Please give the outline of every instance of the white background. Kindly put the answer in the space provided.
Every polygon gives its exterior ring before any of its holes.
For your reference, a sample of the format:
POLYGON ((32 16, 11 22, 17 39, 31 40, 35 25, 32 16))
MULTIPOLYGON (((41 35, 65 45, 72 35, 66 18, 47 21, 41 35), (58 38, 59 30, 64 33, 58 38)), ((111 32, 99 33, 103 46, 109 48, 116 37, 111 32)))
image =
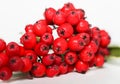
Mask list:
MULTIPOLYGON (((87 19, 91 25, 92 24, 93 26, 97 26, 101 29, 105 29, 110 35, 112 39, 111 44, 114 44, 119 45, 120 43, 120 9, 119 0, 0 0, 0 38, 2 38, 7 42, 14 41, 19 42, 20 32, 24 32, 24 29, 27 24, 32 24, 36 22, 37 20, 42 19, 43 19, 43 13, 45 9, 45 8, 52 7, 56 9, 61 8, 65 2, 72 2, 75 6, 76 8, 80 8, 84 9, 86 13, 87 19)), ((32 84, 34 83, 39 84, 63 84, 87 84, 118 84, 120 83, 119 78, 120 80, 120 73, 119 75, 120 67, 112 65, 106 64, 105 63, 105 67, 102 69, 96 69, 88 71, 88 73, 84 75, 80 74, 74 73, 69 74, 58 77, 52 78, 54 79, 48 78, 43 78, 31 80, 17 80, 6 82, 1 82, 0 80, 0 84, 7 84, 5 83, 14 84, 23 84, 27 83, 32 84)))
POLYGON ((111 45, 112 44, 120 44, 120 24, 120 9, 119 0, 0 0, 0 38, 2 38, 6 40, 7 42, 12 41, 19 41, 19 38, 17 37, 20 37, 19 32, 20 32, 24 31, 24 27, 28 24, 32 24, 36 21, 43 18, 43 13, 45 9, 46 8, 51 7, 55 7, 53 8, 57 9, 62 7, 64 3, 68 2, 72 2, 75 6, 76 8, 80 8, 84 9, 86 13, 87 19, 91 25, 92 24, 93 26, 97 26, 101 29, 105 29, 110 35, 112 39, 111 45))

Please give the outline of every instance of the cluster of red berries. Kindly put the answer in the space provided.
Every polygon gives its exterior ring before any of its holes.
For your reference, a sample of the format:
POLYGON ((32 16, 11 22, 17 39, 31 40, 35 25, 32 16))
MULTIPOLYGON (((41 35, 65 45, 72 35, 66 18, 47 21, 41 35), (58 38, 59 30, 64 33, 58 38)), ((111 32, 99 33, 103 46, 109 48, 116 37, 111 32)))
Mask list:
POLYGON ((20 44, 12 41, 6 44, 6 42, 2 39, 0 39, 0 79, 5 80, 11 79, 13 72, 31 73, 29 74, 33 76, 34 77, 44 77, 42 76, 52 77, 71 72, 75 71, 80 73, 84 73, 88 71, 91 67, 102 67, 105 61, 105 56, 109 55, 109 53, 108 46, 111 40, 109 35, 105 30, 101 30, 97 27, 94 27, 89 24, 85 17, 85 12, 84 10, 79 8, 75 8, 73 4, 71 3, 65 3, 63 7, 57 10, 51 7, 46 9, 44 12, 44 15, 45 19, 41 19, 37 21, 33 24, 29 24, 25 26, 25 32, 20 38, 20 44), (58 37, 54 36, 52 32, 57 32, 58 37))

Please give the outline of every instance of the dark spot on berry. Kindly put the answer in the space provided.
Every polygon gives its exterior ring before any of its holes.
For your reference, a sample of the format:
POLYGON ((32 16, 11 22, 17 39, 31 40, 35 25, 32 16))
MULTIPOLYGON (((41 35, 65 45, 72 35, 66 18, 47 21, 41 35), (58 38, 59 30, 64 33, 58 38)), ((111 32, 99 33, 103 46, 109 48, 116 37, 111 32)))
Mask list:
POLYGON ((81 45, 79 46, 83 46, 86 45, 82 42, 78 43, 81 45))
POLYGON ((73 58, 72 55, 69 55, 68 59, 72 62, 73 62, 73 58))
POLYGON ((32 70, 36 70, 37 68, 37 66, 33 66, 32 69, 32 70))
POLYGON ((64 29, 63 31, 62 29, 60 32, 61 35, 64 35, 65 33, 64 29))
POLYGON ((70 13, 73 15, 76 13, 73 11, 70 13))
POLYGON ((54 60, 54 56, 51 55, 50 58, 52 60, 54 60))
POLYGON ((27 37, 29 36, 25 35, 24 38, 26 40, 29 38, 27 37))
POLYGON ((99 43, 97 39, 94 39, 94 40, 95 43, 98 47, 99 43))
POLYGON ((69 8, 70 7, 70 3, 68 3, 65 5, 69 8))
POLYGON ((60 47, 57 47, 56 50, 58 52, 61 50, 60 47))
POLYGON ((43 50, 48 50, 48 47, 47 46, 43 46, 43 50))
POLYGON ((12 59, 11 62, 13 64, 17 61, 14 59, 12 59))
POLYGON ((58 11, 57 10, 56 15, 59 15, 61 13, 58 11))
POLYGON ((82 39, 85 40, 87 40, 85 39, 87 38, 85 34, 82 39))
POLYGON ((32 60, 33 59, 32 55, 29 55, 29 59, 32 60))
POLYGON ((1 77, 4 77, 5 75, 4 71, 3 73, 2 71, 0 74, 1 77))
POLYGON ((12 49, 16 46, 13 44, 12 44, 10 45, 10 49, 12 49))
POLYGON ((50 37, 47 35, 46 34, 44 38, 47 39, 50 37))
POLYGON ((92 53, 90 52, 88 52, 88 56, 92 56, 92 53))

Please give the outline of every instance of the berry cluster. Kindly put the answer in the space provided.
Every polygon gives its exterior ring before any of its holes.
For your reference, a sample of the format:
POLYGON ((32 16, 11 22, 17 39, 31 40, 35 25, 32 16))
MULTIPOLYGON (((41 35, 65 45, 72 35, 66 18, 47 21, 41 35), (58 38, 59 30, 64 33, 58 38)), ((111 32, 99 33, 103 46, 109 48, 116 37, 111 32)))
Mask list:
POLYGON ((65 3, 63 7, 57 10, 51 7, 46 9, 44 12, 44 19, 41 19, 37 21, 33 24, 29 24, 25 26, 25 30, 24 34, 20 37, 20 44, 16 42, 10 41, 12 42, 7 43, 2 39, 0 39, 0 79, 3 80, 7 80, 11 78, 13 73, 13 72, 17 72, 28 73, 32 76, 35 77, 44 77, 42 76, 52 77, 71 72, 75 71, 79 73, 84 73, 88 71, 91 67, 102 67, 105 61, 105 57, 110 54, 109 53, 108 46, 111 40, 109 34, 104 30, 100 30, 98 27, 90 25, 85 16, 85 12, 83 9, 79 8, 75 8, 73 4, 71 3, 65 3), (58 37, 54 36, 52 32, 56 32, 58 35, 58 37))

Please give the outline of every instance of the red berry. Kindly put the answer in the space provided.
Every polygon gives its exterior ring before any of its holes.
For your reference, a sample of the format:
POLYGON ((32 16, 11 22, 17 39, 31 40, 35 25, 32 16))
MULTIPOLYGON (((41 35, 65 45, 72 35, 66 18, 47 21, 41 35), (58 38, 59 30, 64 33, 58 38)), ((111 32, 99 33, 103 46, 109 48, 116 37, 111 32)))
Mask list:
POLYGON ((9 58, 7 54, 5 53, 0 53, 0 67, 4 66, 8 64, 9 58))
POLYGON ((103 47, 107 47, 109 44, 111 40, 110 36, 109 35, 105 30, 102 30, 100 31, 101 39, 100 45, 103 47))
POLYGON ((42 36, 47 30, 47 25, 40 23, 35 23, 33 26, 33 30, 35 35, 38 36, 42 36))
POLYGON ((52 44, 54 39, 52 34, 48 33, 44 33, 41 38, 40 40, 48 45, 51 45, 52 44))
POLYGON ((56 54, 64 54, 66 51, 68 47, 68 44, 66 40, 62 38, 58 38, 54 40, 53 45, 53 50, 55 53, 56 54))
POLYGON ((54 24, 59 25, 63 24, 64 22, 65 24, 66 18, 66 17, 64 13, 62 11, 58 10, 58 12, 57 10, 53 18, 53 20, 54 24))
POLYGON ((22 60, 19 56, 14 56, 15 57, 11 57, 9 60, 9 64, 8 64, 10 69, 13 71, 21 71, 23 69, 24 65, 23 61, 22 60))
POLYGON ((54 63, 55 57, 53 54, 48 54, 42 58, 42 63, 47 66, 52 65, 54 63))
POLYGON ((59 65, 62 63, 62 57, 58 55, 52 54, 55 55, 54 64, 59 65))
POLYGON ((54 66, 49 66, 46 71, 46 75, 49 77, 53 77, 58 75, 60 71, 58 66, 56 65, 52 65, 54 66))
POLYGON ((65 23, 61 25, 57 28, 57 33, 60 37, 67 38, 71 36, 72 36, 73 32, 73 28, 71 24, 67 23, 65 23))
POLYGON ((55 9, 50 7, 51 8, 47 8, 44 13, 44 16, 48 24, 53 24, 53 17, 56 12, 56 10, 55 9))
POLYGON ((108 56, 110 53, 109 48, 107 47, 102 47, 100 46, 97 52, 99 54, 100 54, 104 56, 108 56))
POLYGON ((70 11, 75 9, 74 5, 73 4, 69 2, 70 3, 65 3, 63 7, 61 8, 61 12, 62 11, 66 14, 68 14, 70 11))
POLYGON ((72 51, 68 52, 65 54, 65 58, 64 59, 67 64, 72 65, 76 63, 77 59, 77 54, 74 52, 70 52, 72 51))
POLYGON ((98 39, 92 39, 88 45, 85 47, 91 50, 95 53, 96 53, 99 47, 100 42, 99 41, 98 39))
POLYGON ((37 63, 34 63, 31 70, 31 74, 35 77, 43 77, 44 76, 46 72, 46 68, 45 65, 41 64, 43 63, 35 62, 37 63))
POLYGON ((68 65, 64 62, 59 65, 60 73, 61 74, 66 74, 68 71, 68 65))
POLYGON ((85 45, 87 45, 90 41, 90 37, 88 33, 81 33, 77 34, 78 37, 83 39, 85 41, 85 45))
POLYGON ((80 60, 85 61, 83 62, 88 62, 92 60, 94 56, 94 53, 91 49, 85 48, 80 52, 79 56, 80 60))
POLYGON ((6 52, 9 57, 15 56, 18 55, 19 57, 20 52, 20 48, 18 44, 15 42, 9 42, 6 47, 6 52))
POLYGON ((31 63, 30 59, 26 58, 22 58, 23 63, 24 61, 24 66, 21 71, 25 73, 25 72, 29 72, 31 70, 32 66, 32 61, 31 63))
POLYGON ((25 32, 33 33, 33 25, 31 24, 29 24, 25 26, 25 32))
POLYGON ((32 63, 35 63, 37 60, 37 56, 35 52, 36 51, 30 50, 25 50, 25 54, 24 55, 25 57, 30 59, 32 63))
POLYGON ((42 25, 47 25, 47 21, 45 19, 41 19, 35 22, 42 25))
POLYGON ((36 36, 32 33, 25 33, 25 34, 21 36, 20 41, 21 45, 22 43, 24 47, 26 49, 33 49, 35 46, 37 42, 36 40, 36 36))
POLYGON ((66 20, 68 20, 66 21, 72 25, 77 25, 79 22, 79 17, 75 10, 71 10, 73 11, 70 11, 68 15, 66 20))
POLYGON ((81 60, 77 61, 76 65, 75 63, 75 68, 77 72, 82 73, 86 73, 87 72, 89 68, 89 64, 87 62, 79 61, 81 60))
POLYGON ((3 80, 9 80, 12 76, 12 71, 7 67, 4 67, 0 68, 0 79, 3 80))
POLYGON ((96 56, 96 60, 95 65, 98 67, 102 67, 104 64, 104 56, 103 56, 99 54, 97 55, 96 56))
POLYGON ((34 49, 37 55, 42 56, 47 55, 49 51, 49 46, 46 44, 42 42, 39 42, 35 47, 34 49))
POLYGON ((85 42, 82 38, 79 38, 78 36, 74 36, 70 38, 68 42, 68 46, 70 50, 75 51, 80 51, 84 48, 85 42))
POLYGON ((84 18, 85 14, 85 11, 82 9, 75 9, 76 12, 80 20, 81 19, 85 19, 85 16, 84 18))
POLYGON ((0 52, 4 51, 6 47, 6 42, 2 39, 0 39, 0 52))
POLYGON ((81 19, 76 28, 77 32, 81 33, 82 32, 88 32, 89 30, 89 25, 88 21, 84 20, 81 19))

